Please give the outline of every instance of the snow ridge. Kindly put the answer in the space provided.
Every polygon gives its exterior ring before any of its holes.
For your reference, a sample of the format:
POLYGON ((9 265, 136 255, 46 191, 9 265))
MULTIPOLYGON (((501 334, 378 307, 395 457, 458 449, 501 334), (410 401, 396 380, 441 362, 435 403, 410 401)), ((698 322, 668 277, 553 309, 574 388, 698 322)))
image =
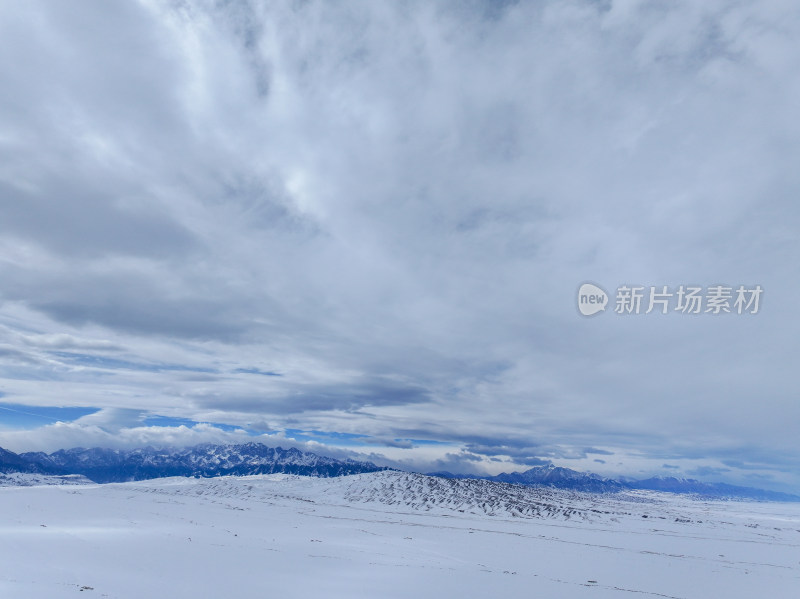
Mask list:
POLYGON ((476 479, 447 479, 397 471, 380 471, 326 479, 278 474, 261 476, 229 477, 200 480, 175 478, 140 482, 133 487, 143 492, 206 498, 211 501, 250 506, 260 503, 272 504, 288 499, 310 505, 335 505, 367 508, 394 514, 407 513, 428 513, 435 515, 546 519, 592 521, 630 514, 632 505, 651 502, 641 497, 620 495, 611 500, 611 496, 554 489, 529 487, 476 479))
POLYGON ((349 482, 343 494, 344 499, 352 503, 377 503, 423 511, 447 511, 480 515, 512 517, 575 519, 588 520, 602 511, 593 509, 591 499, 586 494, 560 490, 528 487, 478 479, 450 479, 403 472, 383 472, 346 478, 349 482))

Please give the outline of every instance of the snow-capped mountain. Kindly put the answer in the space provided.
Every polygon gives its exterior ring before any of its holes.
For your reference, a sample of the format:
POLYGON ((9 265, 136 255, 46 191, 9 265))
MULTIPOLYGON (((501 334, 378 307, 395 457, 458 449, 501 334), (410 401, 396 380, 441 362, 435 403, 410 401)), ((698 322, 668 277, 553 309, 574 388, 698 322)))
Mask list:
POLYGON ((723 483, 707 483, 692 479, 669 477, 654 477, 643 480, 629 480, 624 483, 628 488, 635 489, 651 490, 683 494, 692 494, 707 497, 732 497, 772 501, 800 501, 800 496, 754 488, 731 485, 723 483))
POLYGON ((599 493, 617 492, 625 488, 620 482, 602 477, 596 474, 578 472, 567 468, 550 465, 534 467, 524 472, 507 474, 503 473, 488 479, 494 481, 527 485, 532 486, 556 488, 599 493))
POLYGON ((524 472, 512 473, 504 473, 494 476, 455 475, 448 472, 437 472, 430 475, 451 479, 478 479, 509 483, 534 487, 560 489, 593 493, 615 493, 626 490, 650 490, 681 494, 687 494, 713 498, 737 498, 776 501, 800 502, 800 496, 755 488, 738 486, 721 483, 707 483, 691 479, 681 479, 670 477, 655 477, 644 480, 625 478, 618 480, 605 478, 593 473, 586 473, 552 465, 534 467, 524 472))
POLYGON ((213 477, 217 476, 283 473, 322 477, 332 477, 358 473, 378 471, 382 469, 371 463, 351 460, 339 460, 293 449, 271 448, 259 443, 248 443, 237 445, 224 445, 204 444, 189 448, 173 448, 159 449, 150 447, 131 450, 120 450, 96 448, 87 449, 81 448, 62 450, 49 454, 39 452, 22 454, 16 457, 23 461, 21 467, 38 468, 45 472, 64 474, 80 474, 98 483, 119 482, 176 476, 213 477))
POLYGON ((58 469, 53 469, 35 461, 30 461, 15 453, 0 448, 0 473, 28 473, 43 474, 58 473, 58 469))
MULTIPOLYGON (((127 450, 73 448, 48 454, 40 452, 17 454, 0 448, 0 473, 30 473, 44 475, 81 475, 99 483, 132 481, 175 476, 207 477, 280 473, 322 477, 333 477, 386 470, 369 462, 336 459, 294 449, 271 448, 259 443, 252 442, 238 445, 224 445, 204 444, 189 448, 148 448, 127 450)), ((800 501, 796 495, 719 483, 706 483, 691 479, 651 478, 646 480, 624 479, 616 480, 552 465, 534 467, 524 472, 499 474, 495 476, 457 475, 446 472, 430 473, 436 480, 459 481, 487 481, 534 487, 593 493, 616 493, 627 490, 651 490, 716 498, 739 498, 778 501, 800 501)))
POLYGON ((583 492, 598 493, 616 493, 627 488, 621 481, 605 478, 593 473, 585 473, 551 465, 537 466, 523 472, 505 473, 493 476, 457 475, 445 471, 429 473, 430 475, 449 479, 478 479, 533 487, 559 489, 583 492))

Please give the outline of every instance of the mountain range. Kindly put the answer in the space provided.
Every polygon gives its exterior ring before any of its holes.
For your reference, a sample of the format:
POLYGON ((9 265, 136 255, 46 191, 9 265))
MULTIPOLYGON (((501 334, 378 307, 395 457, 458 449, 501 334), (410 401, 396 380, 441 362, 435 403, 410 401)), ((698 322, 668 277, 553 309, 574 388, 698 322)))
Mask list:
MULTIPOLYGON (((188 448, 144 448, 129 450, 98 448, 72 448, 51 453, 35 452, 17 454, 0 448, 0 473, 27 473, 43 475, 81 475, 97 483, 122 482, 176 476, 205 478, 230 475, 289 474, 321 477, 325 478, 387 470, 370 462, 336 459, 294 449, 272 448, 259 443, 229 445, 204 444, 188 448)), ((738 498, 759 500, 800 502, 800 496, 748 487, 735 486, 723 483, 706 483, 692 479, 656 477, 643 480, 627 479, 616 480, 552 465, 535 466, 525 472, 503 473, 494 476, 458 475, 447 472, 432 472, 431 476, 450 479, 473 479, 514 484, 530 487, 562 489, 594 493, 615 493, 628 490, 649 490, 716 498, 738 498)))
POLYGON ((525 472, 504 473, 494 476, 455 475, 448 472, 435 472, 431 475, 449 478, 479 478, 492 481, 519 484, 527 486, 556 488, 595 493, 613 493, 626 490, 649 490, 681 494, 689 494, 715 498, 736 498, 760 500, 800 502, 800 496, 750 487, 737 486, 724 483, 706 483, 692 479, 669 477, 656 477, 640 480, 626 478, 620 480, 605 478, 593 473, 585 473, 553 465, 535 466, 525 472))
POLYGON ((61 471, 53 470, 36 461, 30 461, 19 455, 1 448, 0 449, 0 473, 4 474, 11 473, 51 474, 60 474, 61 471))
POLYGON ((331 477, 385 470, 371 463, 330 458, 294 449, 270 448, 258 442, 234 445, 204 444, 188 448, 146 448, 127 450, 96 448, 73 448, 48 454, 41 452, 17 454, 0 449, 0 472, 27 472, 57 474, 80 474, 98 483, 121 482, 176 476, 209 478, 214 476, 269 474, 279 473, 323 477, 331 477))

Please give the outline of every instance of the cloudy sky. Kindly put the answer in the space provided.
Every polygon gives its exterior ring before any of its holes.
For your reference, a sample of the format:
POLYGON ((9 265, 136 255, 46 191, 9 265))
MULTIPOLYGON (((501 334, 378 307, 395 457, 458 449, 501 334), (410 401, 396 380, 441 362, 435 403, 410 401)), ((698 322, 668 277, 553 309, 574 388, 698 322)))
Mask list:
POLYGON ((0 446, 14 451, 253 440, 418 469, 497 473, 549 462, 608 475, 674 475, 800 492, 798 390, 800 263, 800 7, 794 2, 662 1, 396 2, 98 2, 7 2, 0 4, 0 446), (687 314, 675 308, 644 314, 651 285, 674 293, 682 285, 763 288, 758 311, 687 314), (577 289, 589 280, 609 292, 608 309, 589 318, 578 313, 577 289), (615 297, 620 286, 644 286, 642 313, 615 313, 615 297))

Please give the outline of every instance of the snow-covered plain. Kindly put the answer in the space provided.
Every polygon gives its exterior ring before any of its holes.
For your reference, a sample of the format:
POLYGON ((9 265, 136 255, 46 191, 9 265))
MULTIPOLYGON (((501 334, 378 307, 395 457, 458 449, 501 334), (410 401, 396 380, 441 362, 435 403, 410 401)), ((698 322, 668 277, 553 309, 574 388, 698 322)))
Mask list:
POLYGON ((176 478, 108 485, 7 486, 0 489, 0 597, 50 599, 77 595, 117 598, 322 597, 326 598, 493 597, 594 598, 643 596, 689 598, 795 598, 800 591, 800 504, 706 501, 648 491, 604 496, 527 488, 480 481, 457 481, 389 471, 327 479, 278 475, 205 479, 176 478))

